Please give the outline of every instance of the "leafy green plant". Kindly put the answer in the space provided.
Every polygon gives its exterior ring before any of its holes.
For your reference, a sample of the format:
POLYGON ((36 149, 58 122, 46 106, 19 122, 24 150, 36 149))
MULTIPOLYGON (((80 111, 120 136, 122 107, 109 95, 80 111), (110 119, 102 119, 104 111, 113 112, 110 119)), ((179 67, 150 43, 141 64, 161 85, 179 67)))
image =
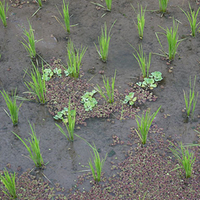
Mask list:
MULTIPOLYGON (((190 178, 192 174, 193 166, 194 163, 196 159, 196 157, 194 157, 194 153, 193 152, 189 152, 188 147, 187 148, 183 146, 182 141, 179 145, 179 147, 177 147, 173 144, 170 142, 175 148, 170 148, 169 146, 169 148, 172 152, 179 162, 180 166, 174 169, 175 170, 181 168, 185 171, 185 174, 186 178, 190 178)), ((192 144, 191 146, 193 146, 192 144)))
POLYGON ((160 12, 165 13, 168 5, 168 1, 170 0, 159 0, 159 6, 160 12))
POLYGON ((114 89, 116 74, 116 70, 113 78, 112 79, 112 83, 110 87, 109 78, 106 78, 106 76, 103 76, 103 80, 104 86, 105 87, 107 96, 104 94, 104 92, 98 84, 97 83, 97 88, 95 88, 100 94, 107 102, 112 103, 114 102, 114 89))
POLYGON ((49 81, 54 74, 58 75, 60 78, 62 75, 62 70, 57 68, 53 69, 53 71, 49 68, 47 68, 43 70, 42 80, 43 78, 45 81, 49 81))
POLYGON ((108 12, 109 11, 111 11, 112 1, 113 0, 105 0, 108 12))
POLYGON ((71 110, 71 105, 70 101, 72 100, 69 100, 68 107, 68 114, 67 123, 66 120, 63 119, 63 121, 66 127, 68 132, 68 137, 67 135, 63 129, 57 124, 55 124, 59 129, 60 131, 68 140, 73 141, 74 139, 74 132, 76 117, 76 108, 75 106, 75 110, 71 110), (67 124, 68 122, 68 126, 67 124))
POLYGON ((183 89, 185 103, 186 107, 186 110, 187 116, 190 116, 191 113, 192 117, 194 116, 194 113, 196 105, 198 98, 198 91, 195 96, 195 89, 196 79, 196 75, 194 81, 193 86, 193 87, 192 89, 191 82, 191 78, 190 76, 190 81, 189 83, 190 87, 189 96, 183 89))
POLYGON ((91 170, 93 177, 96 182, 99 182, 101 179, 102 168, 103 168, 105 161, 107 157, 107 153, 104 159, 101 159, 98 151, 94 143, 93 142, 93 146, 83 138, 76 134, 76 136, 85 141, 88 145, 88 146, 92 148, 93 152, 93 155, 91 151, 92 160, 91 161, 91 157, 89 160, 89 166, 91 170), (93 163, 92 161, 93 160, 93 163))
MULTIPOLYGON (((175 22, 173 18, 173 28, 172 26, 169 30, 168 26, 165 30, 164 28, 160 26, 158 26, 166 32, 164 33, 160 33, 166 36, 167 37, 168 45, 168 53, 165 52, 159 38, 157 33, 155 33, 158 41, 162 49, 161 51, 165 54, 160 56, 164 56, 167 57, 170 61, 174 59, 177 52, 177 49, 179 45, 182 40, 178 40, 178 23, 176 27, 175 22)), ((160 55, 159 53, 158 55, 160 55)))
POLYGON ((9 111, 9 114, 4 108, 4 110, 6 113, 10 118, 11 119, 14 126, 18 124, 18 118, 19 108, 21 107, 22 103, 18 106, 17 107, 16 98, 16 89, 15 89, 14 95, 12 91, 12 99, 9 95, 4 89, 2 93, 2 91, 0 91, 5 101, 9 111))
POLYGON ((48 68, 44 69, 43 72, 42 79, 46 80, 44 81, 49 81, 53 75, 54 74, 52 70, 48 68))
MULTIPOLYGON (((38 67, 37 69, 35 65, 32 61, 33 68, 30 74, 29 75, 31 79, 31 81, 29 82, 25 82, 25 84, 29 91, 28 93, 32 94, 36 96, 36 100, 40 102, 41 104, 45 104, 46 100, 45 98, 46 94, 46 90, 45 79, 41 78, 43 77, 40 73, 38 69, 38 67)), ((42 62, 42 69, 43 73, 41 74, 44 74, 44 67, 42 62)))
POLYGON ((82 59, 87 49, 86 47, 79 49, 74 48, 73 42, 70 40, 69 39, 67 49, 68 55, 68 59, 67 63, 68 67, 68 72, 72 77, 77 78, 79 77, 80 68, 82 59))
POLYGON ((0 1, 0 17, 3 23, 4 27, 8 26, 7 25, 7 21, 6 20, 8 9, 9 9, 8 2, 6 3, 8 4, 5 4, 5 0, 3 1, 4 2, 0 1))
POLYGON ((137 99, 137 97, 134 97, 134 92, 130 92, 127 96, 126 94, 125 101, 124 99, 123 104, 125 104, 130 103, 128 104, 133 105, 137 99))
POLYGON ((64 109, 63 110, 58 112, 53 118, 56 120, 63 120, 65 115, 66 117, 68 114, 68 108, 64 107, 64 109))
POLYGON ((162 74, 160 71, 154 71, 156 72, 152 72, 149 77, 152 78, 157 82, 157 81, 161 81, 163 79, 162 74))
POLYGON ((36 167, 40 167, 39 168, 43 166, 44 164, 42 156, 39 145, 40 141, 41 140, 37 138, 35 131, 35 127, 30 124, 30 121, 29 124, 31 129, 31 133, 29 133, 31 137, 31 140, 30 138, 28 139, 24 139, 29 143, 30 147, 26 144, 24 140, 14 132, 12 132, 24 145, 29 153, 29 156, 33 161, 36 167))
POLYGON ((111 33, 112 28, 114 25, 116 21, 115 19, 115 21, 112 25, 108 33, 107 32, 107 26, 105 21, 104 26, 104 31, 102 27, 101 29, 101 35, 100 39, 98 36, 99 48, 99 50, 97 47, 95 43, 94 44, 99 55, 102 61, 105 62, 107 61, 108 55, 109 45, 111 37, 110 33, 111 33))
POLYGON ((2 176, 0 173, 0 179, 4 185, 7 190, 8 191, 3 190, 3 191, 6 195, 12 199, 16 199, 17 197, 16 189, 15 178, 15 171, 14 173, 9 175, 8 171, 6 170, 8 169, 5 169, 2 176))
POLYGON ((146 54, 143 51, 142 45, 139 45, 139 52, 131 45, 130 45, 136 52, 136 54, 133 53, 133 55, 136 59, 138 62, 140 68, 142 72, 143 78, 148 77, 149 77, 149 70, 151 62, 151 53, 149 53, 149 57, 148 61, 147 58, 146 54))
POLYGON ((198 26, 200 22, 198 24, 197 22, 197 18, 200 8, 200 6, 196 12, 195 14, 195 12, 192 8, 191 10, 190 2, 189 5, 190 13, 189 11, 185 12, 184 10, 180 8, 182 10, 186 16, 190 24, 191 29, 192 33, 193 38, 194 37, 199 28, 197 29, 198 26))
MULTIPOLYGON (((146 6, 143 10, 142 4, 140 7, 138 3, 138 7, 137 20, 137 26, 135 22, 134 22, 138 30, 139 38, 142 39, 143 39, 144 28, 145 24, 145 18, 146 6)), ((131 5, 135 12, 135 9, 132 4, 131 5)))
POLYGON ((136 117, 136 121, 138 128, 138 129, 139 130, 135 129, 137 134, 139 137, 141 141, 141 142, 143 145, 146 144, 147 137, 149 130, 150 127, 154 119, 159 111, 161 107, 161 105, 156 112, 154 112, 151 116, 150 114, 150 110, 147 110, 145 114, 146 115, 142 114, 142 117, 141 117, 137 115, 136 117), (140 123, 139 121, 138 119, 140 119, 140 123))
POLYGON ((149 76, 149 78, 144 78, 144 81, 142 82, 135 83, 139 86, 145 88, 149 88, 151 89, 156 88, 158 83, 157 82, 162 80, 163 79, 162 77, 162 73, 158 71, 154 71, 156 72, 152 72, 149 76))
POLYGON ((93 107, 95 107, 98 102, 96 100, 93 96, 97 91, 96 90, 92 90, 92 92, 86 92, 81 98, 81 103, 85 104, 84 105, 85 111, 88 111, 93 109, 93 107))
POLYGON ((59 76, 60 78, 62 75, 62 70, 57 68, 56 67, 53 71, 53 73, 59 76))

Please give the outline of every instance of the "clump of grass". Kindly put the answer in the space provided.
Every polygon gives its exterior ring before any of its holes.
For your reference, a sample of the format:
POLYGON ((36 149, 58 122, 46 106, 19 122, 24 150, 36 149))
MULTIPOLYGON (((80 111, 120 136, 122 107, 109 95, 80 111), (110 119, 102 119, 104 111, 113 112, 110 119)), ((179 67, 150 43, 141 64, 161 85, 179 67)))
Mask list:
POLYGON ((62 10, 63 14, 59 11, 59 8, 58 11, 59 13, 64 22, 64 23, 59 20, 61 19, 58 19, 58 18, 54 16, 55 18, 58 22, 63 28, 66 32, 70 33, 70 20, 69 11, 68 6, 69 8, 69 3, 67 4, 66 5, 65 0, 63 0, 62 10))
MULTIPOLYGON (((179 162, 180 166, 174 169, 175 170, 181 168, 185 171, 185 176, 186 178, 190 178, 192 174, 193 166, 194 163, 196 159, 193 152, 189 152, 188 147, 187 148, 183 146, 182 141, 179 146, 180 147, 177 147, 173 144, 170 142, 175 148, 176 149, 173 149, 169 147, 169 148, 172 152, 179 162)), ((191 146, 193 146, 192 144, 191 146)))
POLYGON ((0 1, 0 17, 3 23, 4 27, 8 26, 7 25, 7 18, 6 20, 7 16, 7 13, 9 8, 8 3, 8 1, 6 5, 5 3, 5 0, 3 1, 4 2, 0 1))
POLYGON ((15 178, 15 171, 14 173, 9 175, 8 171, 6 170, 8 169, 5 169, 2 176, 0 173, 0 179, 1 181, 4 185, 7 190, 8 191, 2 190, 8 197, 12 199, 16 199, 17 197, 16 189, 15 178))
POLYGON ((68 140, 73 141, 74 141, 74 132, 76 117, 76 108, 75 106, 75 110, 71 110, 71 105, 70 101, 71 101, 69 98, 68 108, 68 112, 67 123, 64 119, 63 121, 66 127, 68 132, 68 137, 67 135, 63 129, 58 124, 54 124, 59 128, 60 131, 68 140), (68 126, 67 124, 68 122, 68 126))
POLYGON ((99 48, 99 50, 97 47, 95 43, 94 42, 97 51, 100 57, 103 62, 106 62, 108 57, 109 44, 110 42, 111 36, 110 32, 111 33, 112 28, 114 25, 116 21, 115 19, 115 21, 112 25, 108 33, 107 30, 107 26, 105 21, 104 26, 104 31, 102 27, 101 29, 101 35, 100 39, 98 36, 99 48))
POLYGON ((70 75, 75 78, 78 78, 79 76, 80 68, 82 59, 87 49, 88 48, 84 47, 80 49, 78 49, 74 48, 73 42, 70 39, 68 42, 67 48, 68 56, 68 60, 67 62, 68 68, 67 70, 70 75))
POLYGON ((23 33, 25 37, 27 37, 28 40, 27 40, 23 37, 22 37, 24 41, 25 42, 21 42, 31 58, 32 59, 36 57, 36 50, 35 45, 37 41, 34 39, 34 30, 33 30, 31 25, 29 21, 28 20, 29 26, 29 31, 28 31, 25 29, 23 29, 23 33))
POLYGON ((29 123, 31 130, 31 134, 30 132, 31 140, 30 138, 28 139, 24 139, 29 143, 30 147, 29 147, 21 137, 16 134, 17 133, 12 132, 17 138, 21 140, 21 141, 24 145, 29 153, 29 156, 33 161, 36 167, 37 167, 41 168, 44 164, 44 163, 40 149, 39 142, 40 144, 40 139, 37 138, 35 131, 35 127, 30 124, 30 121, 29 123))
POLYGON ((112 83, 110 87, 110 85, 109 78, 106 78, 106 76, 103 76, 103 80, 104 86, 105 87, 107 96, 103 93, 105 93, 97 83, 97 88, 95 88, 105 100, 109 103, 113 103, 114 101, 114 90, 115 82, 116 74, 116 70, 113 78, 112 79, 112 83))
POLYGON ((197 28, 200 22, 198 24, 197 22, 197 18, 200 8, 200 6, 196 12, 191 8, 190 3, 189 4, 190 13, 189 11, 185 12, 182 8, 180 8, 184 13, 186 16, 190 24, 191 29, 192 33, 192 36, 195 37, 196 33, 198 30, 198 28, 197 28))
MULTIPOLYGON (((144 28, 145 24, 145 18, 146 6, 143 10, 142 4, 140 7, 138 3, 138 7, 137 20, 137 25, 135 24, 138 30, 139 38, 142 39, 143 39, 144 28)), ((135 12, 135 9, 132 4, 131 5, 135 12)))
POLYGON ((147 110, 145 114, 146 115, 142 114, 142 117, 141 117, 137 115, 136 116, 136 120, 138 128, 138 130, 135 129, 137 134, 139 137, 141 141, 141 142, 143 145, 146 144, 147 137, 149 130, 150 127, 154 119, 159 111, 161 107, 161 105, 156 112, 154 112, 151 116, 150 114, 150 110, 147 110), (140 123, 139 121, 138 119, 140 119, 140 123))
POLYGON ((168 5, 168 1, 170 0, 159 0, 159 8, 160 12, 165 13, 168 5))
MULTIPOLYGON (((32 61, 33 68, 30 74, 29 75, 31 79, 31 81, 29 82, 25 82, 25 84, 29 91, 28 93, 32 94, 36 96, 36 100, 42 104, 45 104, 46 100, 45 95, 46 97, 46 90, 45 79, 42 79, 42 76, 39 71, 38 68, 37 69, 35 65, 32 61)), ((42 62, 42 74, 44 74, 44 67, 42 62)))
POLYGON ((109 11, 111 11, 112 1, 113 0, 105 0, 108 12, 109 11))
POLYGON ((198 98, 198 91, 195 96, 195 89, 196 79, 196 75, 194 81, 193 85, 193 89, 191 83, 191 78, 190 76, 190 81, 189 83, 190 87, 189 96, 183 89, 185 103, 186 107, 186 112, 188 117, 189 117, 191 113, 193 119, 194 115, 194 113, 196 105, 198 98))
POLYGON ((88 145, 88 146, 92 148, 93 153, 93 155, 91 151, 92 160, 90 157, 88 164, 89 162, 89 166, 91 170, 94 180, 94 181, 99 182, 101 181, 101 177, 102 169, 104 165, 105 161, 107 157, 107 153, 104 159, 101 159, 98 151, 94 143, 93 146, 83 138, 78 135, 76 135, 76 136, 85 141, 88 145))
POLYGON ((151 53, 149 53, 149 57, 148 61, 147 58, 146 54, 143 52, 143 48, 142 45, 139 45, 139 53, 131 44, 131 46, 136 52, 136 54, 133 53, 133 55, 136 59, 142 72, 143 78, 147 77, 148 79, 149 75, 149 70, 151 62, 151 53))
POLYGON ((5 90, 1 91, 0 91, 5 101, 9 111, 9 114, 4 108, 4 110, 6 113, 10 118, 11 119, 14 126, 18 124, 18 118, 19 108, 21 107, 22 103, 18 106, 17 107, 16 98, 16 88, 14 93, 14 95, 12 91, 12 97, 10 97, 8 93, 5 90))
MULTIPOLYGON (((166 32, 164 33, 160 33, 166 36, 167 37, 168 47, 168 53, 165 52, 159 38, 157 33, 155 33, 158 41, 162 49, 161 51, 165 54, 160 56, 166 56, 170 61, 174 59, 177 52, 177 49, 179 45, 182 40, 178 40, 178 23, 176 27, 175 22, 175 21, 173 18, 173 28, 172 26, 169 30, 168 26, 165 30, 164 28, 160 26, 158 26, 166 32)), ((160 55, 159 53, 158 55, 160 55)))

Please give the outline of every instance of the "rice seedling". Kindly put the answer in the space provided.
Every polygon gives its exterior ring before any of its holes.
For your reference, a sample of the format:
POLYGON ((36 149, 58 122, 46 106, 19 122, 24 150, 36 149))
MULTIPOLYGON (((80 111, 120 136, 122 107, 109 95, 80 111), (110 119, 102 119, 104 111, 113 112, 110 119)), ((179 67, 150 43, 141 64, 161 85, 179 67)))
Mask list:
POLYGON ((32 59, 36 57, 36 50, 35 45, 38 41, 34 39, 34 30, 33 30, 31 25, 29 21, 28 20, 29 26, 29 31, 28 31, 25 29, 23 29, 23 33, 25 37, 26 36, 28 40, 27 40, 23 37, 21 38, 25 41, 23 42, 21 42, 31 58, 32 59))
POLYGON ((191 83, 191 78, 190 76, 190 81, 189 83, 190 87, 189 96, 183 89, 185 103, 186 107, 186 112, 188 117, 189 117, 191 113, 192 118, 194 117, 194 113, 198 97, 198 91, 195 96, 195 89, 196 79, 196 75, 194 81, 193 85, 193 89, 191 83))
MULTIPOLYGON (((140 7, 138 3, 138 7, 137 20, 137 26, 135 22, 134 22, 138 30, 139 38, 142 39, 143 39, 144 28, 145 24, 145 18, 146 6, 143 10, 142 4, 140 7)), ((135 9, 132 4, 131 5, 135 12, 135 9)))
POLYGON ((93 155, 91 151, 92 161, 90 157, 88 164, 89 162, 89 166, 91 170, 94 180, 94 181, 99 182, 100 182, 101 178, 102 169, 104 165, 105 161, 107 157, 107 153, 104 159, 101 159, 98 151, 94 143, 93 142, 93 146, 83 138, 76 134, 76 136, 85 141, 88 145, 88 146, 92 148, 93 153, 93 155))
POLYGON ((170 0, 159 0, 159 8, 160 12, 165 13, 168 5, 168 1, 170 0))
POLYGON ((8 1, 6 5, 5 3, 5 0, 3 1, 4 2, 0 1, 0 17, 3 23, 4 27, 8 26, 7 25, 7 13, 9 8, 8 3, 8 1))
POLYGON ((110 85, 109 78, 106 78, 106 76, 103 76, 103 80, 104 86, 105 87, 107 96, 103 93, 105 93, 97 83, 97 88, 95 88, 105 100, 109 103, 113 103, 114 101, 114 90, 115 82, 116 74, 116 70, 113 78, 112 79, 112 83, 110 87, 110 85))
POLYGON ((87 49, 86 47, 79 49, 74 48, 73 42, 70 39, 68 42, 67 48, 68 56, 68 60, 67 62, 68 68, 67 70, 70 75, 75 78, 78 78, 79 76, 80 68, 82 59, 87 49))
MULTIPOLYGON (((61 21, 60 19, 55 16, 54 16, 57 21, 63 28, 66 32, 70 33, 70 23, 69 8, 69 3, 67 4, 66 5, 65 0, 63 0, 62 10, 62 14, 58 8, 57 8, 59 13, 61 17, 64 22, 65 23, 61 22, 61 21)), ((72 25, 75 26, 77 25, 72 25)))
MULTIPOLYGON (((45 98, 46 94, 46 90, 45 79, 42 79, 43 76, 40 73, 38 69, 32 61, 33 68, 30 74, 29 75, 31 79, 31 81, 29 82, 25 82, 25 84, 29 91, 24 93, 34 94, 33 95, 35 96, 36 100, 37 101, 41 103, 41 104, 45 104, 46 100, 45 98)), ((44 67, 42 62, 42 71, 44 75, 44 67)))
POLYGON ((40 8, 42 7, 42 0, 36 0, 40 8))
POLYGON ((12 97, 10 97, 8 93, 5 90, 1 91, 0 91, 5 101, 9 111, 9 114, 4 108, 4 110, 6 113, 10 118, 11 119, 14 126, 18 124, 18 117, 19 109, 21 106, 23 102, 18 106, 17 107, 16 98, 16 88, 14 93, 14 95, 12 91, 12 97))
POLYGON ((28 139, 24 139, 29 143, 30 147, 26 144, 24 140, 14 132, 12 132, 24 145, 29 153, 29 156, 32 160, 34 162, 35 166, 41 168, 44 164, 44 163, 40 149, 39 145, 40 141, 41 140, 37 138, 35 131, 35 127, 30 124, 30 121, 29 124, 31 129, 31 133, 29 133, 31 137, 31 140, 30 138, 28 139))
POLYGON ((68 140, 73 141, 74 139, 74 132, 76 117, 76 106, 74 110, 71 110, 71 105, 70 101, 71 101, 69 98, 68 108, 68 112, 67 123, 63 118, 63 121, 66 127, 68 132, 68 137, 67 135, 63 129, 58 124, 54 124, 59 128, 60 131, 68 140), (68 122, 68 126, 67 124, 68 122))
MULTIPOLYGON (((187 149, 184 145, 183 147, 182 141, 179 145, 179 147, 177 147, 173 144, 170 142, 175 148, 170 148, 169 146, 169 148, 173 154, 177 159, 178 160, 180 165, 182 165, 172 170, 178 170, 176 169, 182 168, 185 172, 185 176, 186 178, 190 178, 192 174, 193 169, 193 165, 196 159, 196 157, 194 157, 194 153, 193 152, 189 152, 188 147, 187 145, 187 149)), ((194 145, 190 145, 188 146, 192 146, 194 145)))
POLYGON ((190 3, 189 4, 190 13, 189 11, 185 12, 182 8, 180 8, 186 16, 190 24, 192 35, 194 38, 196 34, 196 32, 200 29, 198 28, 197 28, 200 22, 198 24, 197 22, 197 18, 200 8, 200 6, 196 12, 191 8, 190 3))
POLYGON ((137 115, 136 116, 136 121, 138 128, 138 129, 139 130, 135 129, 137 134, 139 137, 141 141, 141 142, 143 145, 146 144, 147 137, 149 130, 150 127, 154 119, 159 111, 161 107, 161 105, 156 112, 154 112, 151 116, 150 114, 150 110, 147 110, 145 114, 146 115, 142 114, 142 117, 141 117, 137 115), (139 121, 138 119, 140 119, 140 123, 139 121))
POLYGON ((12 199, 16 199, 17 197, 16 191, 15 176, 15 171, 14 173, 9 175, 8 171, 6 170, 8 169, 5 169, 2 176, 0 173, 0 179, 1 181, 4 185, 7 190, 6 192, 3 188, 2 190, 8 197, 12 199))
POLYGON ((149 57, 148 61, 147 58, 146 54, 143 52, 143 48, 142 45, 139 45, 139 52, 131 45, 130 45, 136 52, 136 54, 133 53, 133 55, 136 59, 142 72, 143 78, 147 77, 148 79, 149 75, 149 70, 151 62, 151 53, 149 53, 149 57))
POLYGON ((102 27, 101 29, 101 37, 98 37, 99 46, 99 50, 97 47, 95 43, 94 44, 99 55, 102 61, 105 62, 107 61, 108 55, 109 45, 111 37, 110 33, 111 33, 112 28, 114 25, 116 21, 115 19, 115 21, 112 25, 108 33, 107 32, 107 26, 105 21, 104 26, 104 31, 102 27))
POLYGON ((165 54, 164 55, 160 54, 157 55, 159 55, 167 57, 170 61, 174 59, 177 52, 177 49, 179 45, 182 40, 178 40, 178 23, 176 27, 175 22, 175 21, 173 18, 173 28, 172 26, 169 30, 168 26, 165 30, 164 28, 160 26, 158 26, 166 32, 164 33, 160 33, 166 36, 167 37, 168 45, 168 53, 165 52, 159 38, 157 33, 155 33, 158 41, 162 49, 161 51, 165 54))
POLYGON ((109 11, 111 11, 112 1, 113 0, 105 0, 108 12, 109 11))

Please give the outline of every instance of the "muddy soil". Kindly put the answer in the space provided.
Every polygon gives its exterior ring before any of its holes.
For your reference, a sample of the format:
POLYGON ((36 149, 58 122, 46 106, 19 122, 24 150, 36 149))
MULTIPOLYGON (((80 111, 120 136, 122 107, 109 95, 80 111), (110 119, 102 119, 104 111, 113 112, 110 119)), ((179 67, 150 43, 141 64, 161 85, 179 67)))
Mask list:
MULTIPOLYGON (((159 98, 154 102, 147 102, 140 109, 151 108, 152 112, 162 105, 161 110, 154 121, 166 134, 166 138, 170 137, 185 143, 197 143, 197 134, 194 130, 199 122, 200 108, 200 102, 197 103, 194 122, 185 123, 182 110, 185 108, 183 90, 189 91, 189 78, 197 76, 196 88, 199 92, 200 84, 199 67, 200 47, 199 32, 195 38, 190 37, 190 27, 187 19, 179 7, 188 10, 188 1, 184 0, 169 1, 168 12, 162 17, 158 11, 151 12, 159 8, 156 0, 140 1, 143 6, 147 6, 146 21, 143 41, 139 39, 137 30, 134 24, 136 16, 130 4, 137 8, 137 1, 131 0, 113 0, 112 11, 108 12, 94 5, 88 0, 76 0, 70 1, 69 7, 71 18, 71 24, 79 24, 71 29, 70 35, 66 34, 54 16, 60 17, 56 7, 61 10, 63 0, 47 0, 35 16, 30 17, 39 7, 31 1, 20 6, 13 7, 9 0, 8 25, 5 29, 0 21, 0 52, 1 56, 0 63, 0 90, 11 91, 17 87, 18 96, 24 96, 23 92, 27 91, 23 82, 24 70, 31 68, 31 63, 26 51, 21 43, 23 34, 21 27, 28 29, 27 19, 29 19, 35 32, 36 40, 43 39, 36 44, 37 52, 48 64, 53 57, 60 58, 65 65, 67 54, 66 45, 69 37, 78 49, 81 45, 88 48, 82 62, 82 70, 86 79, 93 83, 102 85, 102 76, 98 71, 104 71, 105 76, 112 77, 116 69, 117 74, 116 81, 116 88, 122 93, 128 86, 128 82, 136 83, 141 72, 137 62, 132 54, 133 50, 128 43, 138 49, 138 44, 142 44, 145 52, 159 53, 160 46, 154 32, 164 32, 158 25, 165 27, 172 27, 172 17, 179 22, 179 37, 186 39, 180 43, 175 59, 170 65, 158 55, 153 54, 150 71, 158 71, 162 72, 164 79, 158 87, 152 91, 159 98), (97 54, 94 43, 98 44, 98 37, 105 21, 109 28, 115 20, 117 20, 112 30, 112 35, 107 63, 102 63, 97 54), (167 114, 171 115, 166 118, 167 114)), ((55 121, 48 111, 46 105, 25 101, 20 109, 18 126, 14 127, 5 112, 6 106, 4 99, 0 95, 0 171, 10 163, 12 171, 17 171, 21 165, 20 173, 33 168, 33 162, 27 159, 27 151, 20 141, 12 134, 12 130, 23 138, 27 138, 30 131, 28 120, 35 125, 37 134, 41 141, 41 150, 45 163, 49 162, 43 172, 53 184, 57 182, 67 189, 73 186, 77 177, 82 174, 81 170, 88 170, 85 167, 90 156, 90 149, 84 141, 76 138, 73 144, 67 141, 55 125, 55 121)), ((131 126, 136 126, 135 120, 117 120, 112 114, 110 123, 105 119, 88 119, 86 127, 80 125, 80 129, 74 131, 91 143, 94 142, 101 151, 101 157, 107 153, 114 152, 113 156, 108 157, 104 167, 105 177, 111 174, 109 161, 123 161, 128 145, 109 146, 112 142, 112 135, 116 135, 127 144, 131 126)), ((165 36, 159 35, 165 51, 167 51, 167 42, 165 36)), ((195 10, 199 7, 194 0, 189 2, 195 10)), ((86 189, 91 188, 87 184, 86 189)), ((105 4, 99 0, 98 3, 105 4)))

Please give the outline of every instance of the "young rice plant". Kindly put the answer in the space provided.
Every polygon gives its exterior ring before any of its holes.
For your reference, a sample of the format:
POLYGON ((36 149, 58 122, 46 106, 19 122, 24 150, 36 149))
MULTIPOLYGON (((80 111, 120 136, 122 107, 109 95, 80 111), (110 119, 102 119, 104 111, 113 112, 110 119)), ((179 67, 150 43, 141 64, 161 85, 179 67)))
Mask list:
POLYGON ((66 32, 70 33, 70 20, 69 11, 68 6, 69 8, 69 3, 67 4, 66 5, 65 0, 63 0, 62 10, 63 14, 59 11, 59 8, 58 11, 59 13, 64 22, 63 24, 58 18, 54 16, 55 18, 58 22, 63 28, 66 32))
POLYGON ((9 111, 9 114, 4 108, 4 110, 6 113, 10 118, 11 119, 14 126, 18 124, 18 118, 19 108, 21 107, 22 103, 18 106, 17 107, 16 98, 16 88, 14 93, 14 95, 12 91, 12 97, 10 97, 8 93, 7 94, 5 90, 2 91, 4 92, 0 91, 5 101, 9 111))
MULTIPOLYGON (((46 100, 45 98, 46 94, 46 90, 45 79, 42 79, 42 76, 39 71, 38 68, 37 69, 35 65, 32 61, 33 68, 30 74, 29 75, 31 79, 31 81, 29 82, 25 82, 26 87, 28 88, 29 92, 25 92, 28 93, 33 94, 35 96, 36 100, 42 104, 45 104, 46 100)), ((42 62, 42 71, 44 75, 44 67, 42 62)))
MULTIPOLYGON (((143 10, 142 4, 140 7, 138 3, 138 7, 137 20, 137 26, 135 22, 134 22, 138 30, 139 38, 142 39, 143 39, 144 28, 145 24, 145 18, 146 6, 143 10)), ((135 9, 132 5, 131 3, 131 5, 135 12, 135 9)))
POLYGON ((110 87, 110 85, 109 78, 107 78, 104 76, 103 75, 103 80, 104 86, 106 90, 107 96, 104 94, 104 92, 98 84, 97 83, 97 88, 95 88, 105 100, 109 103, 113 103, 114 101, 114 90, 115 82, 116 74, 116 70, 113 78, 112 79, 112 83, 110 87))
POLYGON ((68 56, 68 60, 67 62, 68 68, 67 70, 70 75, 75 78, 78 78, 79 76, 80 68, 82 59, 87 49, 86 47, 79 49, 74 48, 73 42, 70 39, 68 42, 67 48, 68 56))
POLYGON ((197 22, 197 18, 200 8, 200 6, 196 12, 195 14, 195 12, 191 7, 189 3, 189 5, 190 13, 189 11, 185 12, 184 10, 180 8, 182 10, 186 16, 190 24, 192 35, 194 38, 196 34, 196 33, 198 30, 198 28, 197 28, 200 22, 198 24, 197 22))
POLYGON ((154 119, 159 111, 161 107, 161 105, 156 112, 154 112, 151 116, 150 114, 150 110, 146 111, 145 115, 143 114, 142 113, 142 117, 138 116, 137 114, 136 119, 136 120, 138 128, 138 130, 135 129, 137 134, 139 137, 141 141, 141 142, 143 145, 146 144, 147 137, 149 130, 150 127, 154 119), (138 119, 140 119, 140 123, 139 121, 138 119))
POLYGON ((146 54, 143 51, 142 45, 139 45, 139 53, 131 44, 131 46, 136 52, 136 54, 133 53, 133 55, 136 59, 142 72, 143 78, 147 77, 148 79, 149 75, 149 70, 151 62, 151 53, 149 53, 149 57, 148 61, 147 58, 146 54))
POLYGON ((40 8, 42 8, 42 0, 36 0, 40 8))
MULTIPOLYGON (((182 40, 178 40, 178 23, 176 27, 175 22, 175 21, 173 18, 173 28, 172 26, 169 30, 168 26, 165 30, 164 28, 160 26, 158 26, 166 32, 164 33, 160 33, 166 36, 167 37, 168 47, 168 53, 165 52, 159 38, 157 33, 155 33, 158 41, 162 49, 161 51, 165 54, 160 56, 166 56, 170 61, 174 59, 177 52, 177 49, 179 45, 182 40)), ((160 55, 159 53, 158 55, 160 55)))
POLYGON ((75 126, 76 114, 76 108, 75 106, 75 110, 71 110, 71 105, 70 101, 71 101, 69 98, 68 111, 68 116, 67 121, 66 123, 64 119, 63 121, 66 127, 68 132, 68 137, 67 135, 63 129, 58 124, 54 124, 59 128, 60 131, 68 140, 73 141, 74 139, 74 130, 75 126), (68 126, 67 124, 68 121, 68 126))
POLYGON ((30 147, 29 147, 21 137, 16 134, 17 133, 12 132, 24 145, 29 153, 29 156, 33 161, 36 167, 37 167, 41 168, 44 164, 42 156, 39 145, 40 139, 37 138, 35 131, 35 127, 30 124, 30 121, 29 123, 31 130, 32 133, 30 133, 31 139, 30 138, 28 139, 24 139, 29 143, 30 147))
POLYGON ((196 75, 194 81, 193 86, 193 87, 192 89, 191 82, 191 78, 190 76, 190 81, 189 83, 190 87, 189 96, 183 89, 185 103, 186 107, 186 112, 188 117, 189 117, 191 113, 193 119, 194 115, 194 113, 196 105, 198 98, 198 91, 195 96, 195 89, 196 79, 196 75))
POLYGON ((4 2, 0 1, 0 17, 3 23, 4 27, 8 26, 7 25, 7 18, 6 20, 7 16, 7 13, 9 8, 8 3, 8 1, 6 5, 5 3, 5 0, 3 1, 4 2))
POLYGON ((97 47, 95 43, 94 44, 99 55, 102 61, 105 62, 107 61, 108 55, 109 45, 111 37, 110 33, 111 33, 112 28, 114 25, 116 21, 115 19, 115 21, 112 25, 108 33, 107 32, 107 26, 105 21, 104 26, 104 31, 102 27, 101 29, 101 35, 100 39, 98 36, 99 48, 99 50, 97 47))
POLYGON ((168 1, 170 0, 159 0, 159 8, 160 12, 165 13, 168 5, 168 1))
POLYGON ((6 170, 8 169, 5 169, 2 176, 0 173, 0 179, 1 181, 4 185, 7 190, 6 192, 4 189, 2 191, 11 199, 16 199, 17 197, 16 191, 15 176, 15 171, 14 173, 9 175, 8 171, 6 170))
POLYGON ((28 20, 29 26, 29 31, 28 31, 25 29, 23 29, 23 33, 25 37, 26 36, 28 40, 27 40, 23 37, 22 37, 24 41, 25 42, 21 42, 31 58, 32 59, 36 57, 36 50, 35 45, 37 41, 34 39, 34 30, 33 30, 31 25, 29 21, 28 20))
POLYGON ((91 151, 92 161, 90 157, 88 164, 89 162, 89 166, 91 170, 94 180, 94 181, 99 182, 101 179, 102 168, 103 168, 105 161, 107 157, 107 153, 104 159, 101 159, 98 151, 94 143, 93 146, 88 142, 84 139, 78 135, 76 135, 76 136, 85 141, 88 145, 88 146, 92 148, 93 151, 93 155, 91 151))
MULTIPOLYGON (((196 159, 193 152, 189 152, 188 147, 183 146, 182 141, 179 146, 181 147, 179 148, 175 146, 175 145, 170 142, 175 148, 173 149, 174 148, 169 148, 172 152, 179 162, 179 163, 181 166, 174 169, 175 170, 181 168, 185 171, 185 174, 186 178, 190 178, 192 174, 193 166, 194 163, 196 159)), ((192 144, 191 146, 193 146, 192 144)))
POLYGON ((113 0, 105 0, 108 12, 109 11, 111 11, 112 1, 113 0))

